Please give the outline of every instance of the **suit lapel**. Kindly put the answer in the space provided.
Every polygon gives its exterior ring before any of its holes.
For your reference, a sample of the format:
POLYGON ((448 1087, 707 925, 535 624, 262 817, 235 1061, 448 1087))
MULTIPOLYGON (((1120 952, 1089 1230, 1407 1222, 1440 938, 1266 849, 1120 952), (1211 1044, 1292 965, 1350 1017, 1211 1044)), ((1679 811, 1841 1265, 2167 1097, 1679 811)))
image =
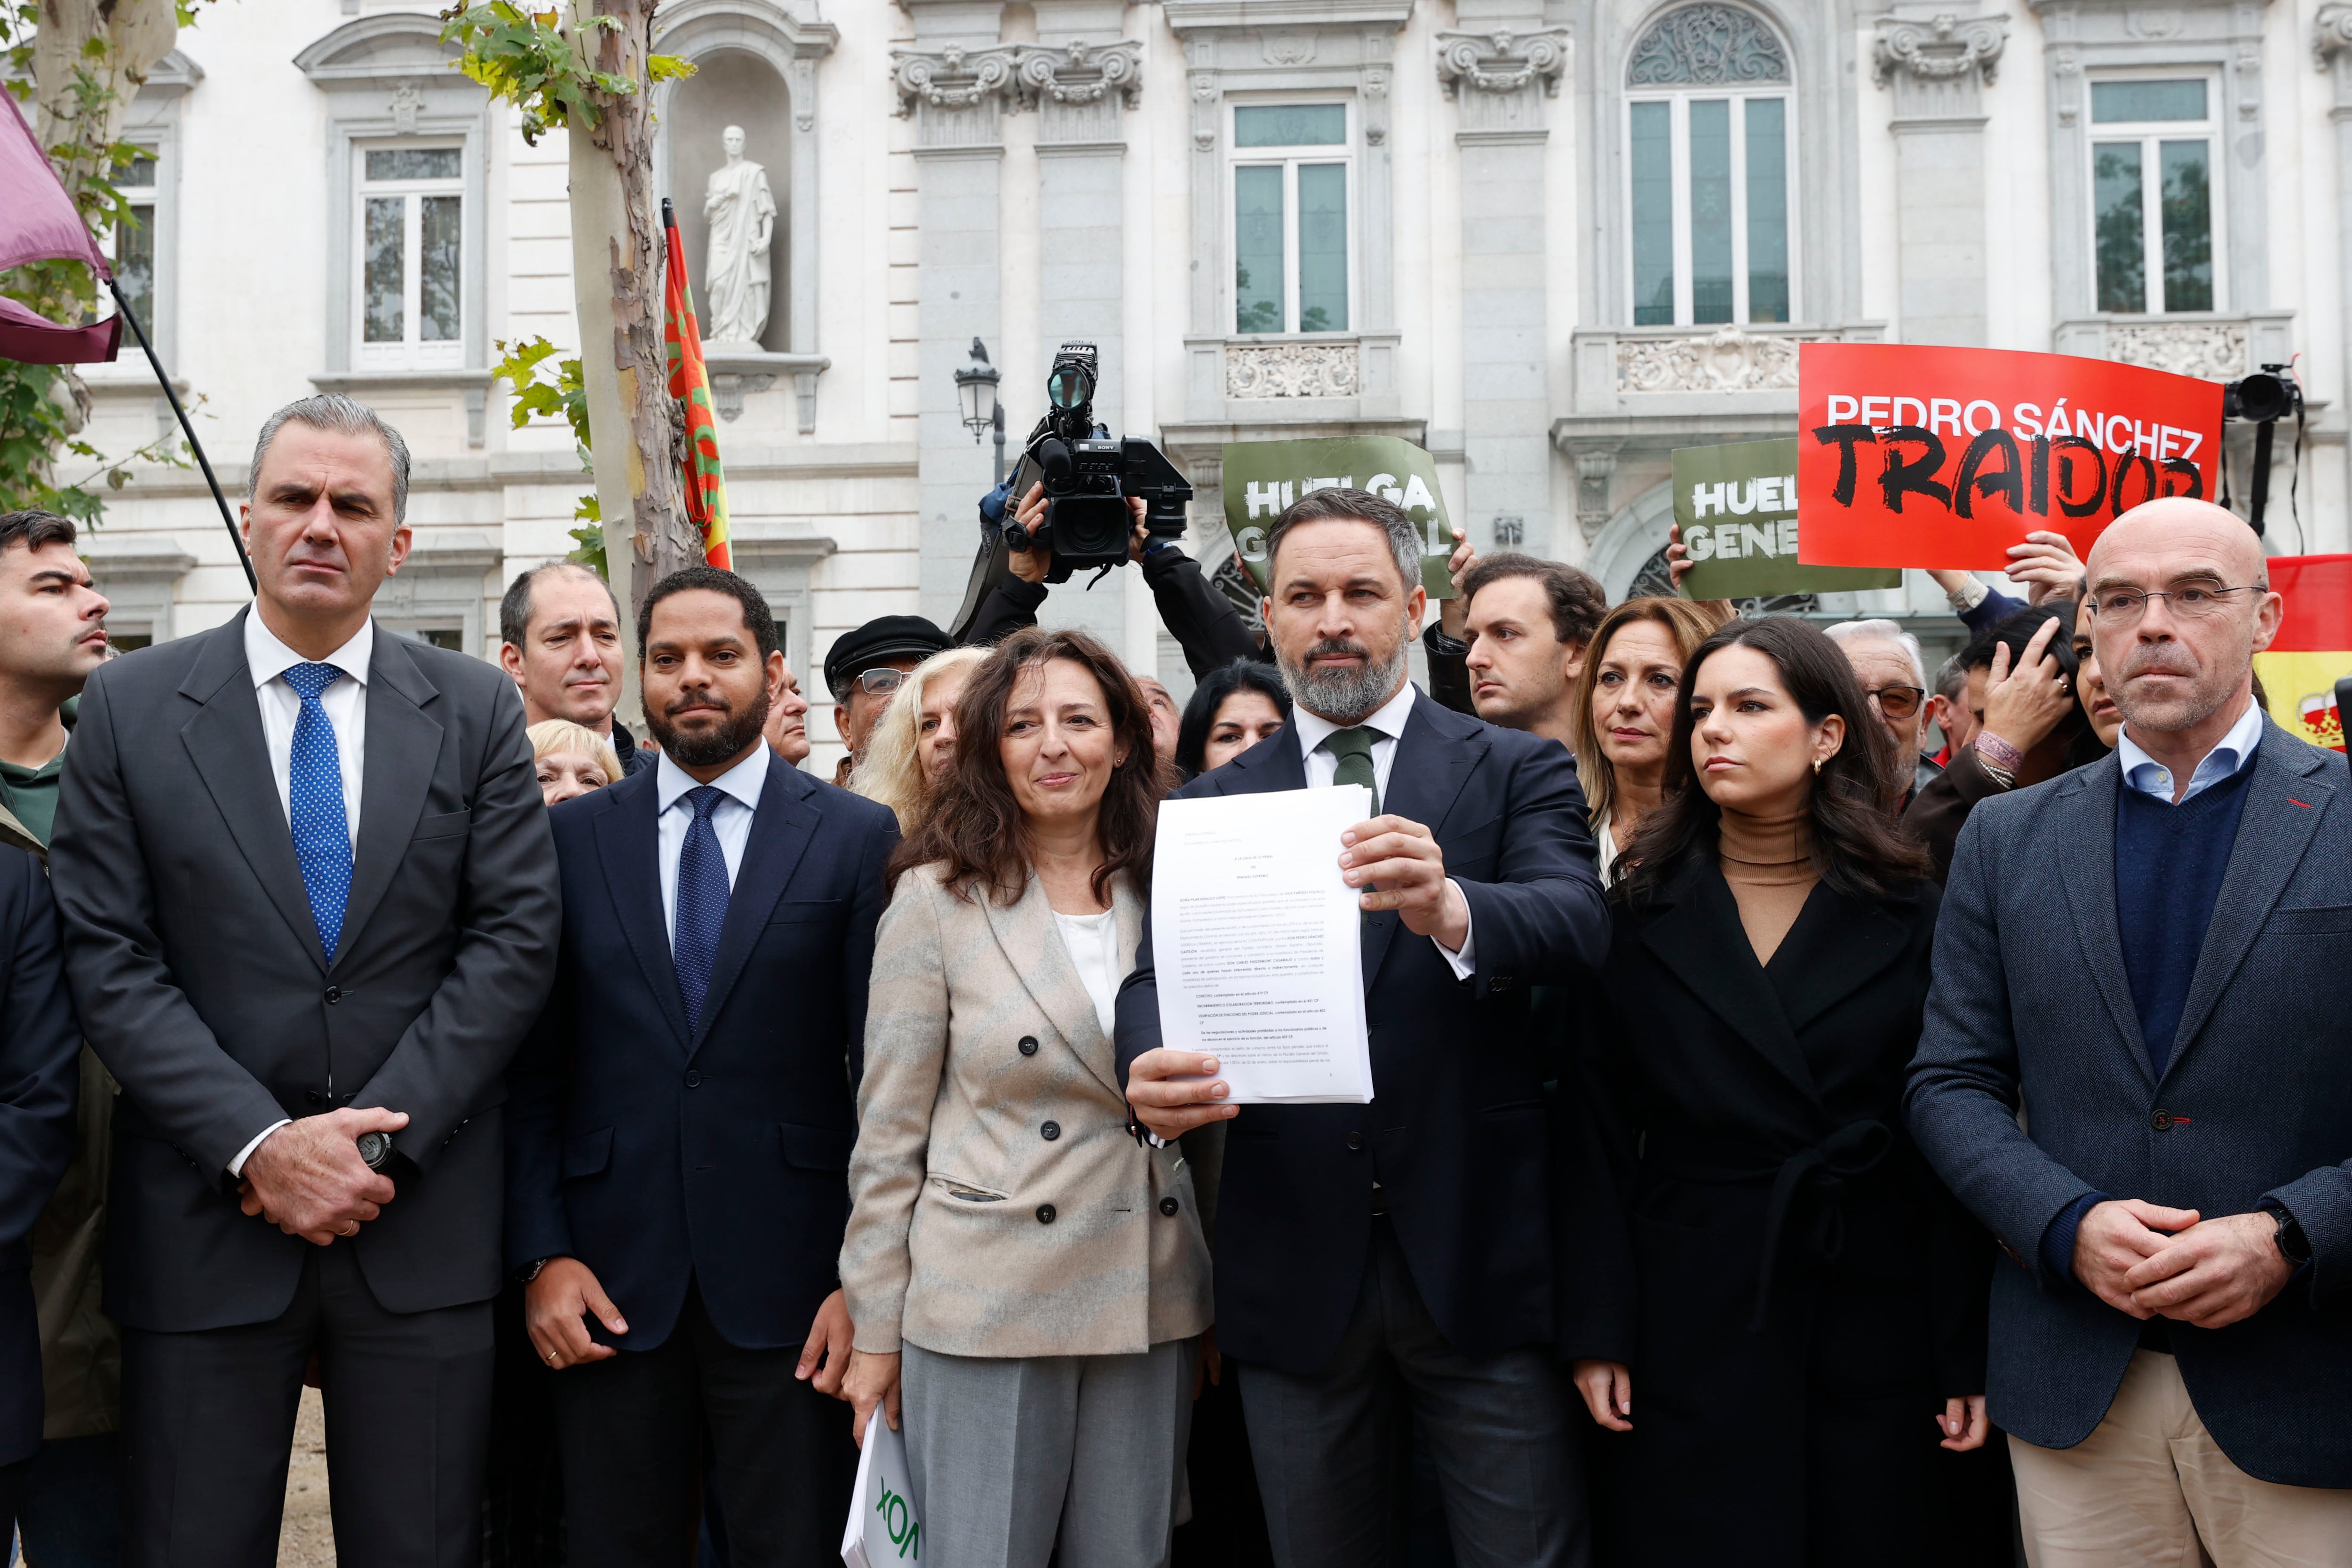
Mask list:
POLYGON ((1307 787, 1300 736, 1294 721, 1239 755, 1208 777, 1218 785, 1217 793, 1224 795, 1272 792, 1307 787))
POLYGON ((1104 1034, 1093 1003, 1058 932, 1042 880, 1032 874, 1020 899, 1009 908, 983 894, 979 899, 995 940, 1034 1002, 1090 1070, 1115 1093, 1120 1093, 1112 1043, 1104 1034))
POLYGON ((657 773, 649 767, 607 789, 594 825, 594 838, 608 895, 645 981, 671 1026, 674 1039, 682 1054, 688 1051, 689 1037, 664 916, 657 841, 657 773))
POLYGON ((1822 886, 1810 897, 1773 959, 1783 966, 1769 972, 1791 1031, 1801 1033, 1813 1021, 1864 986, 1900 957, 1910 940, 1906 925, 1880 907, 1852 903, 1822 886))
POLYGON ((743 970, 774 907, 808 847, 823 817, 806 777, 769 752, 767 774, 740 867, 735 877, 714 958, 712 973, 694 1044, 698 1047, 743 970))
MULTIPOLYGON (((1399 738, 1390 773, 1390 785, 1381 804, 1381 812, 1422 824, 1442 841, 1444 821, 1475 766, 1489 749, 1481 727, 1440 707, 1424 694, 1418 694, 1408 711, 1404 733, 1399 738)), ((1364 922, 1361 936, 1364 983, 1368 993, 1402 921, 1391 911, 1377 920, 1364 922)))
POLYGON ((2116 904, 2115 838, 2120 765, 2112 756, 2059 784, 2049 807, 2061 869, 2061 885, 2086 965, 2134 1068, 2154 1088, 2136 1005, 2128 989, 2116 904))
POLYGON ((416 665, 401 637, 377 626, 364 700, 366 706, 365 749, 353 872, 338 952, 338 963, 356 948, 368 919, 383 896, 421 818, 441 748, 443 727, 427 711, 440 694, 416 665))
POLYGON ((2336 792, 2321 777, 2322 755, 2266 720, 2249 780, 2243 815, 2190 984, 2168 1072, 2176 1071, 2288 884, 2336 792))
POLYGON ((250 606, 213 634, 179 690, 200 706, 180 732, 184 745, 230 834, 269 899, 313 963, 325 972, 322 946, 270 764, 269 753, 244 649, 244 616, 252 613, 250 606))
POLYGON ((1818 1089, 1789 1019, 1750 945, 1730 891, 1714 865, 1702 862, 1688 866, 1664 892, 1665 906, 1642 928, 1642 939, 1670 973, 1812 1102, 1819 1104, 1818 1089))

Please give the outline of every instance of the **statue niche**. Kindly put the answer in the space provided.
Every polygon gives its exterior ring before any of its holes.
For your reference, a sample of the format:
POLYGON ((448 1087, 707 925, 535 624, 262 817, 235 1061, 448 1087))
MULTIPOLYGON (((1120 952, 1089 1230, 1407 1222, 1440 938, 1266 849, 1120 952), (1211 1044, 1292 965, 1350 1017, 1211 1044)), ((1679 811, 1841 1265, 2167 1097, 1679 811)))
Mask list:
POLYGON ((721 137, 726 161, 709 175, 703 208, 709 234, 703 280, 706 340, 711 343, 756 348, 769 320, 772 286, 772 241, 778 210, 762 165, 745 157, 746 135, 740 126, 729 125, 721 137))

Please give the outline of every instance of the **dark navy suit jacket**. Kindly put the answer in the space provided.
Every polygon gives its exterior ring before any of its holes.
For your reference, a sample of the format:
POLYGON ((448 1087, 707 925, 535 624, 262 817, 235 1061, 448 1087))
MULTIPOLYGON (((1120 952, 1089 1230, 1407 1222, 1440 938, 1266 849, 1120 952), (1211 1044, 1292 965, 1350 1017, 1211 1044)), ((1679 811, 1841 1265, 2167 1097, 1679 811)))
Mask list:
POLYGON ((2305 1230, 2315 1258, 2262 1311, 2220 1331, 2168 1322, 2168 1338, 2198 1414, 2231 1460, 2257 1479, 2305 1487, 2352 1488, 2352 1060, 2343 1011, 2344 980, 2352 974, 2352 795, 2345 759, 2265 724, 2232 854, 2195 968, 2173 1051, 2161 1076, 2152 1074, 2122 955, 2114 862, 2120 764, 2112 758, 1977 806, 1958 837, 1938 925, 1924 1032, 1911 1074, 1907 1112, 1918 1143, 1952 1190, 2000 1237, 2014 1266, 1997 1268, 1991 1299, 1989 1411, 1999 1425, 2038 1447, 2068 1448, 2086 1439, 2108 1410, 2142 1332, 2140 1323, 2041 1265, 2041 1242, 2053 1219, 2093 1191, 2223 1216, 2277 1201, 2305 1230))
POLYGON ((633 1351, 659 1347, 675 1327, 691 1278, 719 1334, 740 1349, 800 1347, 823 1300, 838 1284, 835 1267, 849 1206, 846 1179, 876 924, 885 902, 884 869, 899 835, 887 808, 813 779, 772 756, 725 917, 699 1029, 689 1032, 672 961, 657 861, 656 768, 558 806, 550 813, 562 879, 563 931, 554 994, 509 1071, 507 1255, 510 1267, 557 1255, 586 1262, 630 1326, 615 1338, 590 1320, 598 1341, 633 1351))
MULTIPOLYGON (((1608 949, 1609 923, 1571 754, 1555 741, 1497 728, 1445 709, 1423 694, 1412 705, 1395 755, 1382 810, 1430 826, 1472 911, 1475 974, 1459 981, 1435 945, 1385 911, 1365 921, 1362 963, 1375 1099, 1368 1105, 1245 1106, 1227 1128, 1213 1249, 1219 1347, 1234 1357, 1306 1374, 1330 1360, 1353 1312, 1370 1250, 1376 1180, 1426 1306, 1454 1350, 1478 1356, 1557 1338, 1559 1306, 1544 1081, 1556 1070, 1556 1044, 1530 1026, 1528 987, 1585 974, 1608 949)), ((1306 788, 1298 733, 1291 726, 1177 792, 1181 798, 1306 788)), ((1117 1034, 1120 1072, 1161 1039, 1149 931, 1118 1001, 1117 1034)))
POLYGON ((44 1420, 43 1384, 27 1240, 67 1169, 72 1150, 78 1099, 79 1035, 65 981, 58 918, 43 866, 25 849, 0 846, 0 1466, 30 1458, 39 1446, 44 1420))

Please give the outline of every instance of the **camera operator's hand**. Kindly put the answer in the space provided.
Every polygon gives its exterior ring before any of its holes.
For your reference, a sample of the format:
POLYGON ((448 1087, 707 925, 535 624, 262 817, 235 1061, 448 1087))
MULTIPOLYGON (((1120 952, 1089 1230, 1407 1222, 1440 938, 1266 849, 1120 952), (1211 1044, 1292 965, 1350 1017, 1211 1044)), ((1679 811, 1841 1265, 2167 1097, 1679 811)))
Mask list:
POLYGON ((1150 538, 1147 524, 1148 504, 1141 497, 1129 497, 1127 501, 1132 519, 1129 541, 1129 562, 1139 564, 1144 559, 1150 538))
POLYGON ((1452 530, 1455 543, 1448 563, 1448 570, 1454 596, 1439 602, 1440 629, 1442 635, 1456 641, 1466 640, 1466 600, 1463 593, 1464 578, 1478 558, 1475 547, 1467 542, 1465 532, 1458 524, 1452 530))
MULTIPOLYGON (((1008 568, 1019 580, 1034 584, 1045 583, 1051 568, 1052 559, 1050 548, 1043 543, 1033 543, 1033 548, 1026 550, 1008 550, 1008 568)), ((1034 482, 1015 508, 1013 520, 1028 531, 1028 535, 1034 542, 1044 518, 1046 506, 1042 481, 1034 482)))

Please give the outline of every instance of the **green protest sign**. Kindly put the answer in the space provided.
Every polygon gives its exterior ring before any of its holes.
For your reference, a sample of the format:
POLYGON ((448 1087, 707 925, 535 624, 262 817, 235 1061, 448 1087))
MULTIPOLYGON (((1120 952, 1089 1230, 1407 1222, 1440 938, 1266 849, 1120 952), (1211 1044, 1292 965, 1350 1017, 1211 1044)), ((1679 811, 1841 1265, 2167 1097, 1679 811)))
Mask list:
POLYGON ((1398 505, 1423 530, 1424 585, 1432 599, 1454 596, 1446 566, 1454 544, 1433 458, 1421 447, 1393 437, 1363 437, 1227 444, 1223 448, 1223 490, 1226 521, 1242 563, 1262 591, 1265 586, 1265 532, 1276 516, 1302 496, 1324 488, 1365 489, 1398 505))
POLYGON ((1800 442, 1791 438, 1676 448, 1671 455, 1675 518, 1694 566, 1683 580, 1682 592, 1695 599, 1739 599, 1796 594, 1861 591, 1901 586, 1900 568, 1827 567, 1800 563, 1796 484, 1800 442))

